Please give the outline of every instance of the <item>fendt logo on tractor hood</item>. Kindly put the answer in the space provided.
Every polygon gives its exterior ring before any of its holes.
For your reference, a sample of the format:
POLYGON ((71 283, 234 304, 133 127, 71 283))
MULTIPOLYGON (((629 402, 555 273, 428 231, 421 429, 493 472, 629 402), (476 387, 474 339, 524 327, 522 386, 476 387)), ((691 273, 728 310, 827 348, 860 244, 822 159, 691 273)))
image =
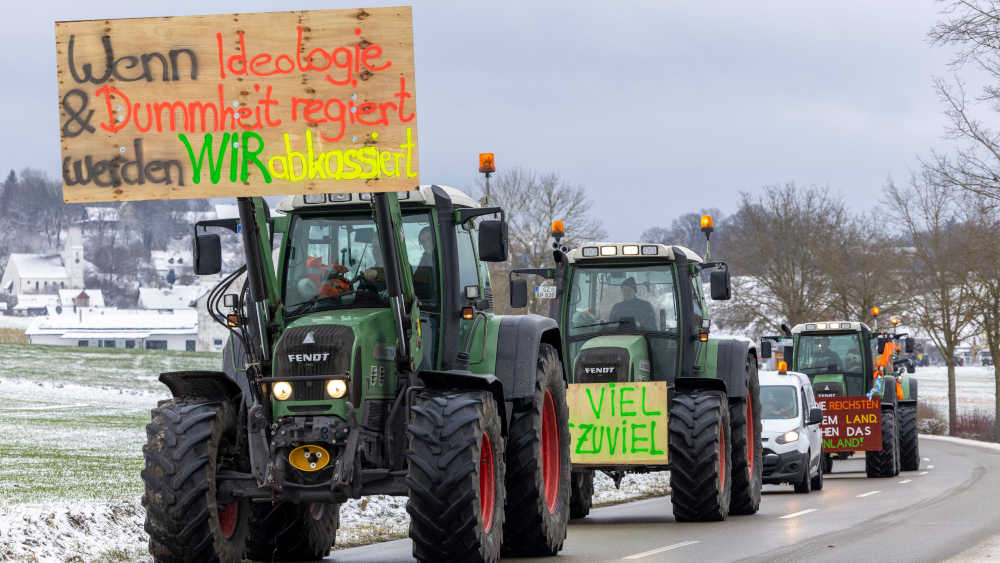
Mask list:
POLYGON ((288 354, 288 362, 314 362, 325 361, 331 353, 325 353, 303 354, 288 354))
POLYGON ((614 367, 585 367, 583 371, 587 374, 611 374, 615 372, 616 368, 614 367))

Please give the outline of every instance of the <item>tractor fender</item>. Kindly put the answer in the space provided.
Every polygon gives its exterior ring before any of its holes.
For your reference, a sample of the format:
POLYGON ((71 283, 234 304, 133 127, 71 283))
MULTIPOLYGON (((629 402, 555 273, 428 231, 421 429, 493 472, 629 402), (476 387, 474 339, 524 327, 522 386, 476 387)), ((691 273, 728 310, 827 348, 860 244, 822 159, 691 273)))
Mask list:
POLYGON ((500 380, 492 374, 483 374, 460 370, 422 370, 417 373, 418 378, 427 388, 438 389, 450 389, 461 390, 476 389, 490 392, 495 400, 502 422, 502 433, 506 437, 508 424, 504 392, 504 387, 500 380))
POLYGON ((727 392, 726 382, 722 379, 706 377, 677 377, 674 381, 674 390, 679 393, 697 390, 707 390, 727 392))
MULTIPOLYGON (((506 400, 534 397, 539 348, 541 343, 551 344, 561 354, 561 346, 559 329, 555 319, 538 315, 515 315, 500 317, 496 356, 495 374, 502 384, 506 400)), ((563 369, 563 377, 566 378, 567 369, 563 369)))
POLYGON ((180 371, 161 373, 158 379, 167 386, 175 399, 187 402, 224 402, 232 400, 241 394, 240 388, 224 372, 206 371, 180 371))
POLYGON ((237 338, 230 336, 223 350, 223 371, 228 379, 233 383, 237 385, 244 399, 248 408, 251 406, 252 395, 250 391, 248 378, 244 375, 245 369, 246 355, 243 349, 242 342, 237 338))
POLYGON ((756 356, 756 348, 747 341, 735 339, 718 340, 717 349, 717 377, 725 382, 728 395, 731 400, 745 400, 748 386, 748 375, 747 362, 750 355, 756 356))

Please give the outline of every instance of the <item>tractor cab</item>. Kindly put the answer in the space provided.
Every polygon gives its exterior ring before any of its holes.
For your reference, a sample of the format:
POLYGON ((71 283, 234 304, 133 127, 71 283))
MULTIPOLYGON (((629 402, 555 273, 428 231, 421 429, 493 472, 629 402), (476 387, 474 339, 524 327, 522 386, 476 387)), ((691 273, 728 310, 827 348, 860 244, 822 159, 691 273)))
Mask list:
POLYGON ((566 256, 568 266, 567 297, 561 305, 560 318, 567 345, 567 360, 575 383, 620 381, 673 381, 678 371, 682 333, 688 333, 682 325, 683 314, 677 298, 678 292, 685 291, 694 297, 689 315, 696 317, 699 328, 705 315, 697 270, 703 259, 686 248, 654 245, 604 244, 571 250, 566 256))

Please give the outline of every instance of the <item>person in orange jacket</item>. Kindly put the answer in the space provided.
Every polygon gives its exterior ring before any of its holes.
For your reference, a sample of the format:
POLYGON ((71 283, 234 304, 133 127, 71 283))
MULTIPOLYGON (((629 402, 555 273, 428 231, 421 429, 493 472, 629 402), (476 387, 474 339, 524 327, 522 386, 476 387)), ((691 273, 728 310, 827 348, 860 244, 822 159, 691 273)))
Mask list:
POLYGON ((341 264, 324 264, 321 257, 309 257, 306 262, 306 271, 304 277, 310 279, 318 289, 318 295, 325 297, 335 297, 343 294, 351 290, 351 284, 344 275, 350 270, 341 264))

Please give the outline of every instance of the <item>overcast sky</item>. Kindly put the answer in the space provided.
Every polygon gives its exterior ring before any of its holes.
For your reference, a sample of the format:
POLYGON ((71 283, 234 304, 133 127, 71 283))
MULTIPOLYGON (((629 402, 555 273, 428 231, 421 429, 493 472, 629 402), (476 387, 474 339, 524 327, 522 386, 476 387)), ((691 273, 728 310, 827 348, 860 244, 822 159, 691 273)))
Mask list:
MULTIPOLYGON (((733 212, 741 192, 788 181, 828 186, 856 209, 875 204, 887 178, 904 179, 931 147, 944 147, 942 107, 931 88, 932 76, 949 76, 950 51, 928 44, 926 33, 939 17, 940 5, 929 0, 882 0, 878 2, 605 2, 419 1, 413 2, 421 181, 469 187, 476 181, 478 152, 495 152, 498 168, 517 166, 558 174, 588 191, 610 236, 622 239, 637 238, 645 228, 666 224, 677 215, 707 206, 733 212)), ((59 140, 54 21, 84 19, 267 11, 280 6, 259 0, 169 1, 163 3, 56 0, 6 3, 0 38, 0 102, 4 106, 1 169, 34 167, 59 175, 59 140)), ((398 2, 300 1, 280 4, 281 9, 319 9, 402 4, 398 2)))

